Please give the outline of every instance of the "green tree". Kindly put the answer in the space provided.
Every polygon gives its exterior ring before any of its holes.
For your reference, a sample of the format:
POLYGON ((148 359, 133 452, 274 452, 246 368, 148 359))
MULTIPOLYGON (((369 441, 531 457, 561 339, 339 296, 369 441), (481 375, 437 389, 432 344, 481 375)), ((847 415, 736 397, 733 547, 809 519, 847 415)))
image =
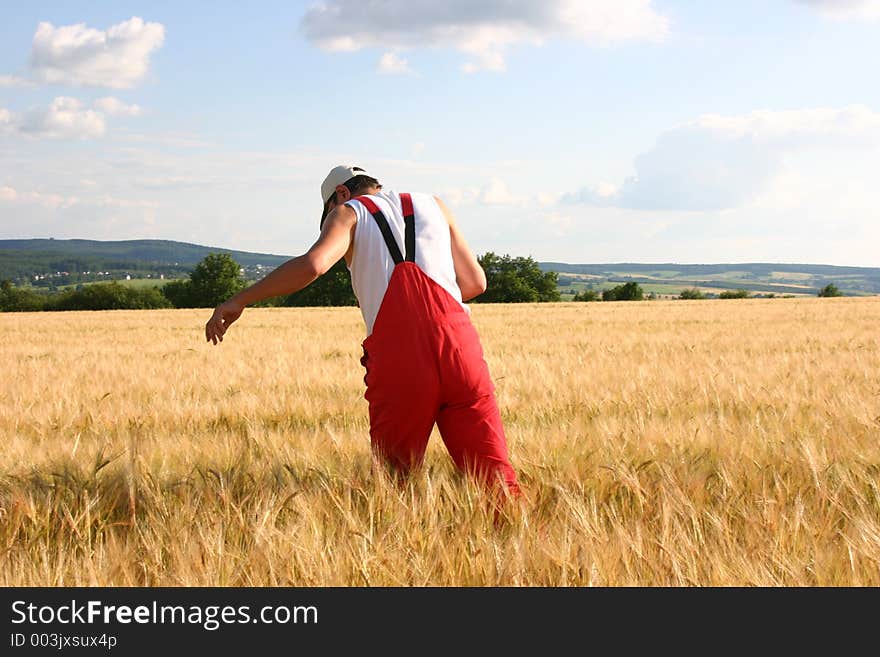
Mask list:
POLYGON ((819 290, 818 295, 820 297, 838 297, 843 296, 843 294, 836 285, 832 284, 828 284, 819 290))
POLYGON ((22 289, 14 286, 10 280, 4 279, 0 284, 0 311, 7 312, 30 311, 35 311, 44 310, 48 295, 38 293, 28 289, 22 289))
POLYGON ((682 290, 679 296, 680 299, 705 299, 706 297, 704 293, 697 288, 691 288, 682 290))
POLYGON ((198 263, 190 275, 189 280, 168 282, 162 289, 163 295, 170 300, 175 307, 215 307, 232 296, 245 287, 245 283, 241 275, 239 264, 227 253, 210 253, 198 263))
POLYGON ((485 303, 538 302, 559 301, 561 298, 557 288, 557 272, 543 272, 537 262, 530 257, 513 257, 509 255, 499 256, 492 252, 488 252, 477 258, 485 273, 487 280, 487 290, 473 301, 485 303))
POLYGON ((740 288, 735 290, 724 290, 719 294, 719 298, 724 299, 731 299, 748 298, 750 295, 749 290, 740 288))
POLYGON ((195 302, 192 285, 189 279, 180 279, 167 282, 161 289, 161 292, 175 308, 187 308, 196 307, 199 305, 195 302))
POLYGON ((228 253, 210 253, 196 266, 190 276, 195 301, 199 303, 199 307, 215 307, 244 288, 245 284, 240 272, 240 266, 228 253))
POLYGON ((284 301, 284 306, 355 306, 359 304, 352 288, 350 274, 344 260, 342 258, 325 274, 305 288, 286 297, 284 301))
POLYGON ((602 290, 602 301, 635 301, 644 299, 644 294, 643 290, 639 284, 634 282, 630 282, 616 286, 610 289, 602 290))

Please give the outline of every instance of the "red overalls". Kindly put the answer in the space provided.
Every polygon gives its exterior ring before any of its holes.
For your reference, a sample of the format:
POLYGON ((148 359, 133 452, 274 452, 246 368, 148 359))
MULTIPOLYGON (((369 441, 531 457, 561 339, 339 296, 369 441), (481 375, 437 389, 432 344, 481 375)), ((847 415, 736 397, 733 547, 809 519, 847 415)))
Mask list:
POLYGON ((374 452, 399 474, 405 475, 421 464, 430 434, 435 423, 456 466, 486 484, 502 483, 510 495, 518 496, 520 492, 515 473, 509 461, 504 431, 487 365, 478 336, 468 314, 451 294, 423 272, 415 262, 415 219, 411 196, 402 192, 400 196, 405 225, 405 257, 401 252, 383 213, 369 197, 356 198, 376 220, 395 265, 371 333, 363 342, 366 392, 365 397, 369 404, 371 444, 374 452))

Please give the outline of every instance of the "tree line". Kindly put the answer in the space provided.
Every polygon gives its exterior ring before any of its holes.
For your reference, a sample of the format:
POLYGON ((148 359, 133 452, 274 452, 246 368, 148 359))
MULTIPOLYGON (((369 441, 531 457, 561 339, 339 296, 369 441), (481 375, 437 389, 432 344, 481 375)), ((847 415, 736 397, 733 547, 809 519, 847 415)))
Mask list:
MULTIPOLYGON (((0 281, 0 311, 30 311, 187 308, 212 308, 247 286, 239 265, 229 253, 211 253, 196 265, 188 278, 170 281, 161 286, 141 288, 130 287, 115 281, 91 284, 50 294, 16 286, 9 280, 0 281)), ((487 252, 477 258, 487 276, 487 291, 472 300, 477 303, 505 303, 552 302, 561 300, 556 272, 544 272, 532 257, 515 257, 487 252)), ((330 271, 306 288, 294 294, 268 299, 254 305, 259 306, 357 306, 357 300, 351 287, 349 271, 341 259, 330 271)), ((638 283, 630 282, 600 291, 588 288, 574 295, 573 301, 624 301, 650 299, 638 283)), ((681 291, 680 299, 699 299, 707 297, 698 288, 681 291)), ((720 294, 720 298, 744 298, 750 296, 748 290, 727 290, 720 294)), ((842 296, 840 290, 832 284, 821 289, 818 296, 842 296)))
MULTIPOLYGON (((723 290, 718 296, 718 298, 725 299, 751 298, 749 290, 740 288, 733 290, 723 290)), ((680 299, 696 300, 709 298, 706 293, 695 287, 682 290, 679 296, 680 299)), ((817 294, 818 297, 839 297, 844 296, 843 292, 834 284, 828 284, 820 289, 817 294)), ((756 295, 756 297, 771 298, 775 298, 776 294, 772 293, 768 293, 763 295, 756 295)), ((785 297, 790 297, 795 295, 782 295, 785 297)))
MULTIPOLYGON (((115 281, 85 285, 55 293, 47 293, 13 285, 10 280, 0 281, 0 311, 84 310, 180 308, 212 308, 247 286, 238 263, 228 253, 211 253, 199 262, 187 278, 170 281, 161 286, 138 288, 127 286, 115 281)), ((543 272, 532 257, 502 256, 489 252, 477 258, 487 274, 488 290, 473 301, 480 303, 507 302, 543 302, 560 300, 556 272, 543 272)), ((351 286, 350 275, 344 261, 340 260, 326 274, 304 289, 294 294, 264 300, 255 306, 357 306, 357 301, 351 286)))

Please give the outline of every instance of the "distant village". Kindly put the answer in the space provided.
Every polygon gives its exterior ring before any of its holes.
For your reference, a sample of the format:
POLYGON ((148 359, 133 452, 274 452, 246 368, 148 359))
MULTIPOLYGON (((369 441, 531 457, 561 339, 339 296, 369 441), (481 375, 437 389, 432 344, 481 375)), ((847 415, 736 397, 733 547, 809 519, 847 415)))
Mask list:
MULTIPOLYGON (((94 282, 104 280, 135 280, 154 279, 159 281, 185 277, 191 268, 176 262, 165 269, 177 270, 167 274, 160 271, 128 270, 98 271, 87 270, 79 272, 61 271, 37 273, 32 274, 30 278, 30 284, 39 287, 52 287, 68 285, 77 283, 94 282)), ((274 266, 258 264, 240 266, 239 271, 245 280, 258 280, 274 269, 274 266)))
MULTIPOLYGON (((53 273, 41 274, 33 274, 33 280, 36 281, 55 279, 60 279, 71 276, 71 273, 66 271, 57 271, 53 273)), ((85 271, 80 273, 84 276, 90 275, 101 276, 111 276, 111 272, 97 272, 85 271)), ((131 274, 126 273, 124 276, 124 280, 131 280, 132 278, 131 274)), ((165 279, 165 275, 160 273, 155 277, 160 280, 165 279)), ((153 274, 147 273, 144 278, 152 278, 153 274)))

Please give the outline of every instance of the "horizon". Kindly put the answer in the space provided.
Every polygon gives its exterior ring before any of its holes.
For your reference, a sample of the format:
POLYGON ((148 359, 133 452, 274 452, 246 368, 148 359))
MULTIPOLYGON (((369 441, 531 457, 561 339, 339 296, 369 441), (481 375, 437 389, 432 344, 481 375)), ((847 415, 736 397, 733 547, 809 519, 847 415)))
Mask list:
POLYGON ((880 266, 880 192, 873 172, 880 169, 880 94, 873 63, 880 58, 880 0, 745 0, 735 5, 704 5, 678 0, 549 0, 543 3, 450 2, 441 9, 423 0, 388 0, 379 11, 349 0, 262 2, 244 12, 237 6, 152 5, 127 0, 102 6, 44 1, 9 7, 0 26, 0 239, 169 240, 253 253, 303 254, 317 237, 320 180, 342 161, 363 166, 389 189, 436 193, 452 208, 472 249, 572 264, 811 264, 870 268, 880 266))
MULTIPOLYGON (((641 261, 611 261, 577 262, 565 261, 554 259, 534 259, 540 264, 559 264, 575 266, 624 265, 673 265, 696 266, 731 265, 777 265, 794 266, 798 265, 828 267, 842 267, 868 269, 880 269, 880 266, 860 265, 843 265, 815 262, 754 261, 702 261, 698 262, 664 261, 651 262, 641 261)), ((0 238, 0 244, 9 241, 30 241, 34 240, 57 241, 83 241, 106 242, 143 242, 147 241, 176 243, 208 249, 218 249, 241 252, 250 255, 263 255, 275 257, 292 258, 297 255, 250 251, 219 246, 159 238, 134 238, 122 240, 95 240, 87 238, 36 238, 29 238, 0 238)), ((531 257, 526 254, 502 253, 495 252, 499 255, 509 255, 513 257, 531 257)))

